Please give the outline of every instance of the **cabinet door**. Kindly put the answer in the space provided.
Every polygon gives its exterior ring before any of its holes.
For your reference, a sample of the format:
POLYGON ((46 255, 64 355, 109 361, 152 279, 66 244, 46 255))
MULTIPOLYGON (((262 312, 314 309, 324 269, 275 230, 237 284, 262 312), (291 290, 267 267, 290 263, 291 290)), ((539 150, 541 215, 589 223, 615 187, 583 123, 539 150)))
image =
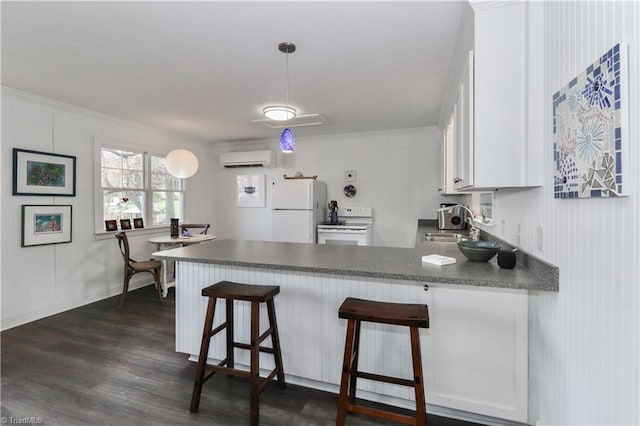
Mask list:
POLYGON ((475 162, 474 187, 479 188, 520 187, 529 185, 524 176, 527 169, 527 159, 525 155, 525 119, 526 89, 525 63, 529 53, 526 47, 526 10, 529 2, 501 2, 497 7, 478 8, 475 12, 475 31, 474 38, 475 50, 474 65, 475 83, 474 94, 475 111, 474 131, 475 149, 474 158, 475 162))
POLYGON ((458 98, 456 103, 457 107, 456 122, 455 176, 453 182, 455 189, 460 189, 472 186, 474 185, 474 119, 473 96, 474 91, 473 80, 473 51, 471 51, 466 65, 463 71, 459 85, 458 98))
POLYGON ((486 289, 437 287, 431 285, 429 310, 430 320, 430 332, 427 352, 432 356, 424 360, 427 365, 425 377, 428 403, 475 413, 522 422, 527 422, 527 392, 528 384, 527 367, 528 351, 527 294, 515 291, 486 289))
POLYGON ((455 113, 456 107, 454 104, 454 109, 450 118, 446 129, 443 135, 443 141, 441 145, 442 172, 441 175, 441 185, 439 191, 444 194, 455 194, 456 192, 454 188, 454 175, 455 169, 454 165, 455 159, 455 129, 456 123, 455 119, 456 111, 455 113))

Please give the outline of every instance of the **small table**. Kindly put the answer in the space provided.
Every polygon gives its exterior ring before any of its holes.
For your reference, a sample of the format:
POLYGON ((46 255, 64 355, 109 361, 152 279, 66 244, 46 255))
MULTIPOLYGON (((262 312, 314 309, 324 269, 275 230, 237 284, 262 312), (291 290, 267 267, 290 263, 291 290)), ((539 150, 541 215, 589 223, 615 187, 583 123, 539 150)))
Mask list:
MULTIPOLYGON (((202 242, 209 241, 216 239, 216 236, 211 234, 197 234, 190 237, 182 237, 184 236, 177 237, 165 236, 167 235, 153 237, 148 239, 149 242, 157 245, 157 250, 160 251, 163 245, 168 246, 183 246, 202 243, 202 242)), ((163 297, 167 297, 168 289, 172 283, 175 285, 175 281, 169 282, 167 280, 167 260, 163 258, 162 279, 163 297)))

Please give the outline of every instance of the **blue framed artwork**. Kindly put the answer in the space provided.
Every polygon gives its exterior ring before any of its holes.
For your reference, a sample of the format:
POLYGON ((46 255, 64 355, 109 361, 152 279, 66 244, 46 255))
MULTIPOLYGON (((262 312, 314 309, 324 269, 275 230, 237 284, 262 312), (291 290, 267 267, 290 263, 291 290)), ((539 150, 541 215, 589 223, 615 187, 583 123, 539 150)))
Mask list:
POLYGON ((624 196, 627 189, 623 174, 628 171, 627 142, 626 133, 628 126, 626 45, 617 44, 553 95, 553 125, 554 197, 563 199, 572 198, 615 197, 624 196))

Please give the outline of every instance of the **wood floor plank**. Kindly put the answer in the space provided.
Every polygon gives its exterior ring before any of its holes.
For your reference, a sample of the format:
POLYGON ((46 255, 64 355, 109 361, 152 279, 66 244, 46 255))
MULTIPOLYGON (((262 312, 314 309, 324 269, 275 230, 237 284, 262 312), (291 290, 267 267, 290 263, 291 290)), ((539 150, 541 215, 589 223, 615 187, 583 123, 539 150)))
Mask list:
MULTIPOLYGON (((183 355, 175 352, 175 304, 173 288, 164 303, 159 302, 153 285, 129 293, 122 309, 118 310, 119 296, 88 305, 5 331, 1 333, 1 417, 8 419, 41 418, 44 425, 222 425, 235 426, 249 424, 249 386, 246 380, 217 375, 204 384, 199 413, 190 413, 189 408, 196 366, 183 355)), ((290 385, 284 390, 268 385, 260 399, 260 421, 262 425, 334 425, 338 395, 290 385)), ((467 426, 471 423, 429 415, 429 426, 467 426)), ((391 423, 359 416, 349 416, 346 424, 367 426, 391 423)))

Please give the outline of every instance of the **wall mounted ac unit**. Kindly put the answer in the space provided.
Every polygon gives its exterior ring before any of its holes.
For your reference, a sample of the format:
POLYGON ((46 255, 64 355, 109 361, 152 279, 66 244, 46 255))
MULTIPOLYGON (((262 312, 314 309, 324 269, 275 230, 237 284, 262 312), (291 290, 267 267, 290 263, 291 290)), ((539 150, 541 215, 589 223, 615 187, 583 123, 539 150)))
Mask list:
POLYGON ((275 166, 275 151, 271 150, 263 150, 259 151, 252 151, 238 152, 220 153, 220 163, 222 167, 227 168, 252 167, 271 167, 275 166))

